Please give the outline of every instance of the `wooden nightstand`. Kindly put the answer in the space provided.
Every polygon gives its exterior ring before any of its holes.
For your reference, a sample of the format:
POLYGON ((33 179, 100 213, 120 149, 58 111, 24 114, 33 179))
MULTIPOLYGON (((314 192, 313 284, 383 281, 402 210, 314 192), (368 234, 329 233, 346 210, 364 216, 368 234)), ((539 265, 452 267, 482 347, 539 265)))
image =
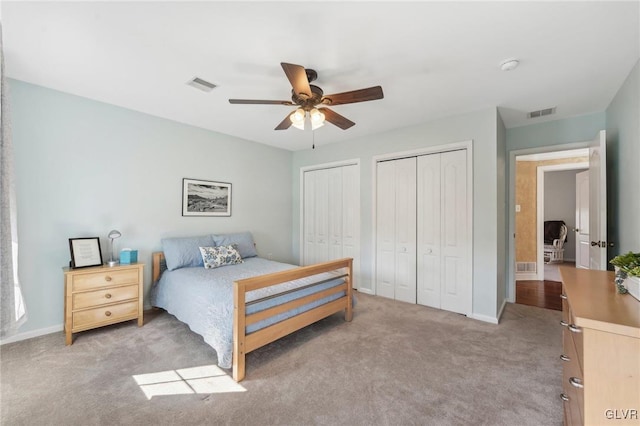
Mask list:
POLYGON ((120 322, 137 319, 139 327, 143 325, 143 276, 144 264, 140 263, 110 267, 103 266, 77 269, 63 268, 65 280, 64 318, 64 325, 66 336, 66 345, 72 344, 72 333, 83 331, 120 322))

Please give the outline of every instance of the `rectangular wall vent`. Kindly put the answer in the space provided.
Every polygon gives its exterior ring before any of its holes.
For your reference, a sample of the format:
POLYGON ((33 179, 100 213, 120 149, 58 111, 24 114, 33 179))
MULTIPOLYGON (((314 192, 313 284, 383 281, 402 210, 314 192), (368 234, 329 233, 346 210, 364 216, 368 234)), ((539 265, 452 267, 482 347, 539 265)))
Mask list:
POLYGON ((216 85, 207 81, 197 77, 195 77, 187 83, 189 85, 193 87, 203 91, 208 92, 212 91, 215 87, 218 87, 216 85))
POLYGON ((528 118, 534 118, 541 117, 554 114, 556 111, 556 107, 551 107, 553 108, 548 108, 530 112, 527 115, 528 118))
POLYGON ((536 273, 537 266, 535 262, 516 262, 516 273, 536 273))

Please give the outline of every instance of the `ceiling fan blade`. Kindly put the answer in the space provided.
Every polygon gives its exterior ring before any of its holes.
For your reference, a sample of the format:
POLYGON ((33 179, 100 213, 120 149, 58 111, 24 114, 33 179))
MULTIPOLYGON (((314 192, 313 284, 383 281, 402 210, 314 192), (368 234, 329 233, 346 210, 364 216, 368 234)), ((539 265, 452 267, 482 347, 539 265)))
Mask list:
POLYGON ((294 91, 298 96, 302 95, 308 98, 312 96, 311 90, 305 69, 303 66, 293 64, 285 63, 280 63, 283 69, 292 86, 294 91))
POLYGON ((254 104, 277 105, 284 105, 289 106, 296 105, 290 101, 278 100, 261 100, 239 99, 229 99, 229 103, 234 104, 254 104))
POLYGON ((337 113, 330 109, 326 108, 318 108, 325 116, 325 120, 331 123, 344 130, 345 130, 355 125, 355 123, 343 116, 337 113))
POLYGON ((337 105, 361 102, 381 99, 384 97, 381 85, 373 87, 357 90, 329 95, 324 96, 322 99, 322 103, 328 105, 337 105))
POLYGON ((290 117, 291 114, 288 114, 282 122, 278 124, 278 126, 273 130, 285 130, 289 128, 292 124, 290 117))

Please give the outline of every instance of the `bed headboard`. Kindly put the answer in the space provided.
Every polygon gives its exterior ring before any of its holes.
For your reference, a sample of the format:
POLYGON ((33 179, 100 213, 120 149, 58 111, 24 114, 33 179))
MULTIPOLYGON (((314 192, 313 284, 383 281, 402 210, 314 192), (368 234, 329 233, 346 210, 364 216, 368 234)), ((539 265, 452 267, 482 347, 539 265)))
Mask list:
POLYGON ((165 270, 167 270, 166 260, 163 252, 152 252, 152 284, 158 281, 165 270))

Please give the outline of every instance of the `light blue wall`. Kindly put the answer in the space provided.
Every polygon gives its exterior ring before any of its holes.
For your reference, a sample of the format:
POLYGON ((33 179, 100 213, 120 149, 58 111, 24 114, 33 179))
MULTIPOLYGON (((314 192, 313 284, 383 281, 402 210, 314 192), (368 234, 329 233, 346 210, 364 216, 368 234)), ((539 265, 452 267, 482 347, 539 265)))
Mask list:
POLYGON ((14 80, 9 80, 16 167, 20 278, 30 318, 20 332, 59 326, 63 318, 63 276, 61 268, 68 264, 70 257, 68 243, 70 237, 98 236, 102 238, 103 257, 108 256, 107 232, 115 227, 124 234, 116 244, 139 249, 139 260, 146 262, 145 287, 149 290, 151 252, 161 249, 160 239, 169 236, 186 236, 247 230, 254 234, 259 254, 288 262, 292 261, 291 243, 291 152, 197 128, 14 80), (182 181, 184 177, 233 183, 232 217, 181 217, 182 181))
POLYGON ((608 169, 609 187, 614 189, 608 192, 608 211, 609 239, 617 244, 609 253, 609 259, 620 253, 625 253, 629 251, 640 252, 640 219, 638 215, 640 210, 640 60, 634 67, 607 109, 606 114, 608 169))
POLYGON ((361 189, 361 282, 357 286, 372 289, 372 270, 374 257, 372 235, 372 193, 373 156, 451 143, 473 140, 473 213, 473 278, 474 282, 473 301, 473 313, 495 319, 497 311, 496 297, 497 285, 497 206, 498 200, 496 178, 497 163, 496 142, 496 132, 497 112, 495 107, 477 112, 456 116, 354 140, 318 147, 314 150, 297 151, 293 155, 292 171, 293 175, 293 254, 299 257, 300 223, 299 211, 300 205, 300 188, 299 173, 301 167, 357 158, 361 161, 360 175, 361 189))
POLYGON ((561 120, 550 121, 531 125, 507 129, 506 133, 507 139, 507 148, 508 152, 522 149, 567 144, 592 140, 600 130, 606 129, 606 117, 604 111, 596 113, 584 115, 561 120))
POLYGON ((497 141, 497 177, 496 181, 497 191, 497 269, 497 292, 496 305, 499 310, 505 301, 507 293, 507 283, 506 278, 508 270, 507 267, 508 239, 507 241, 508 227, 507 204, 508 182, 506 178, 507 170, 506 129, 501 117, 498 113, 496 117, 497 141))

